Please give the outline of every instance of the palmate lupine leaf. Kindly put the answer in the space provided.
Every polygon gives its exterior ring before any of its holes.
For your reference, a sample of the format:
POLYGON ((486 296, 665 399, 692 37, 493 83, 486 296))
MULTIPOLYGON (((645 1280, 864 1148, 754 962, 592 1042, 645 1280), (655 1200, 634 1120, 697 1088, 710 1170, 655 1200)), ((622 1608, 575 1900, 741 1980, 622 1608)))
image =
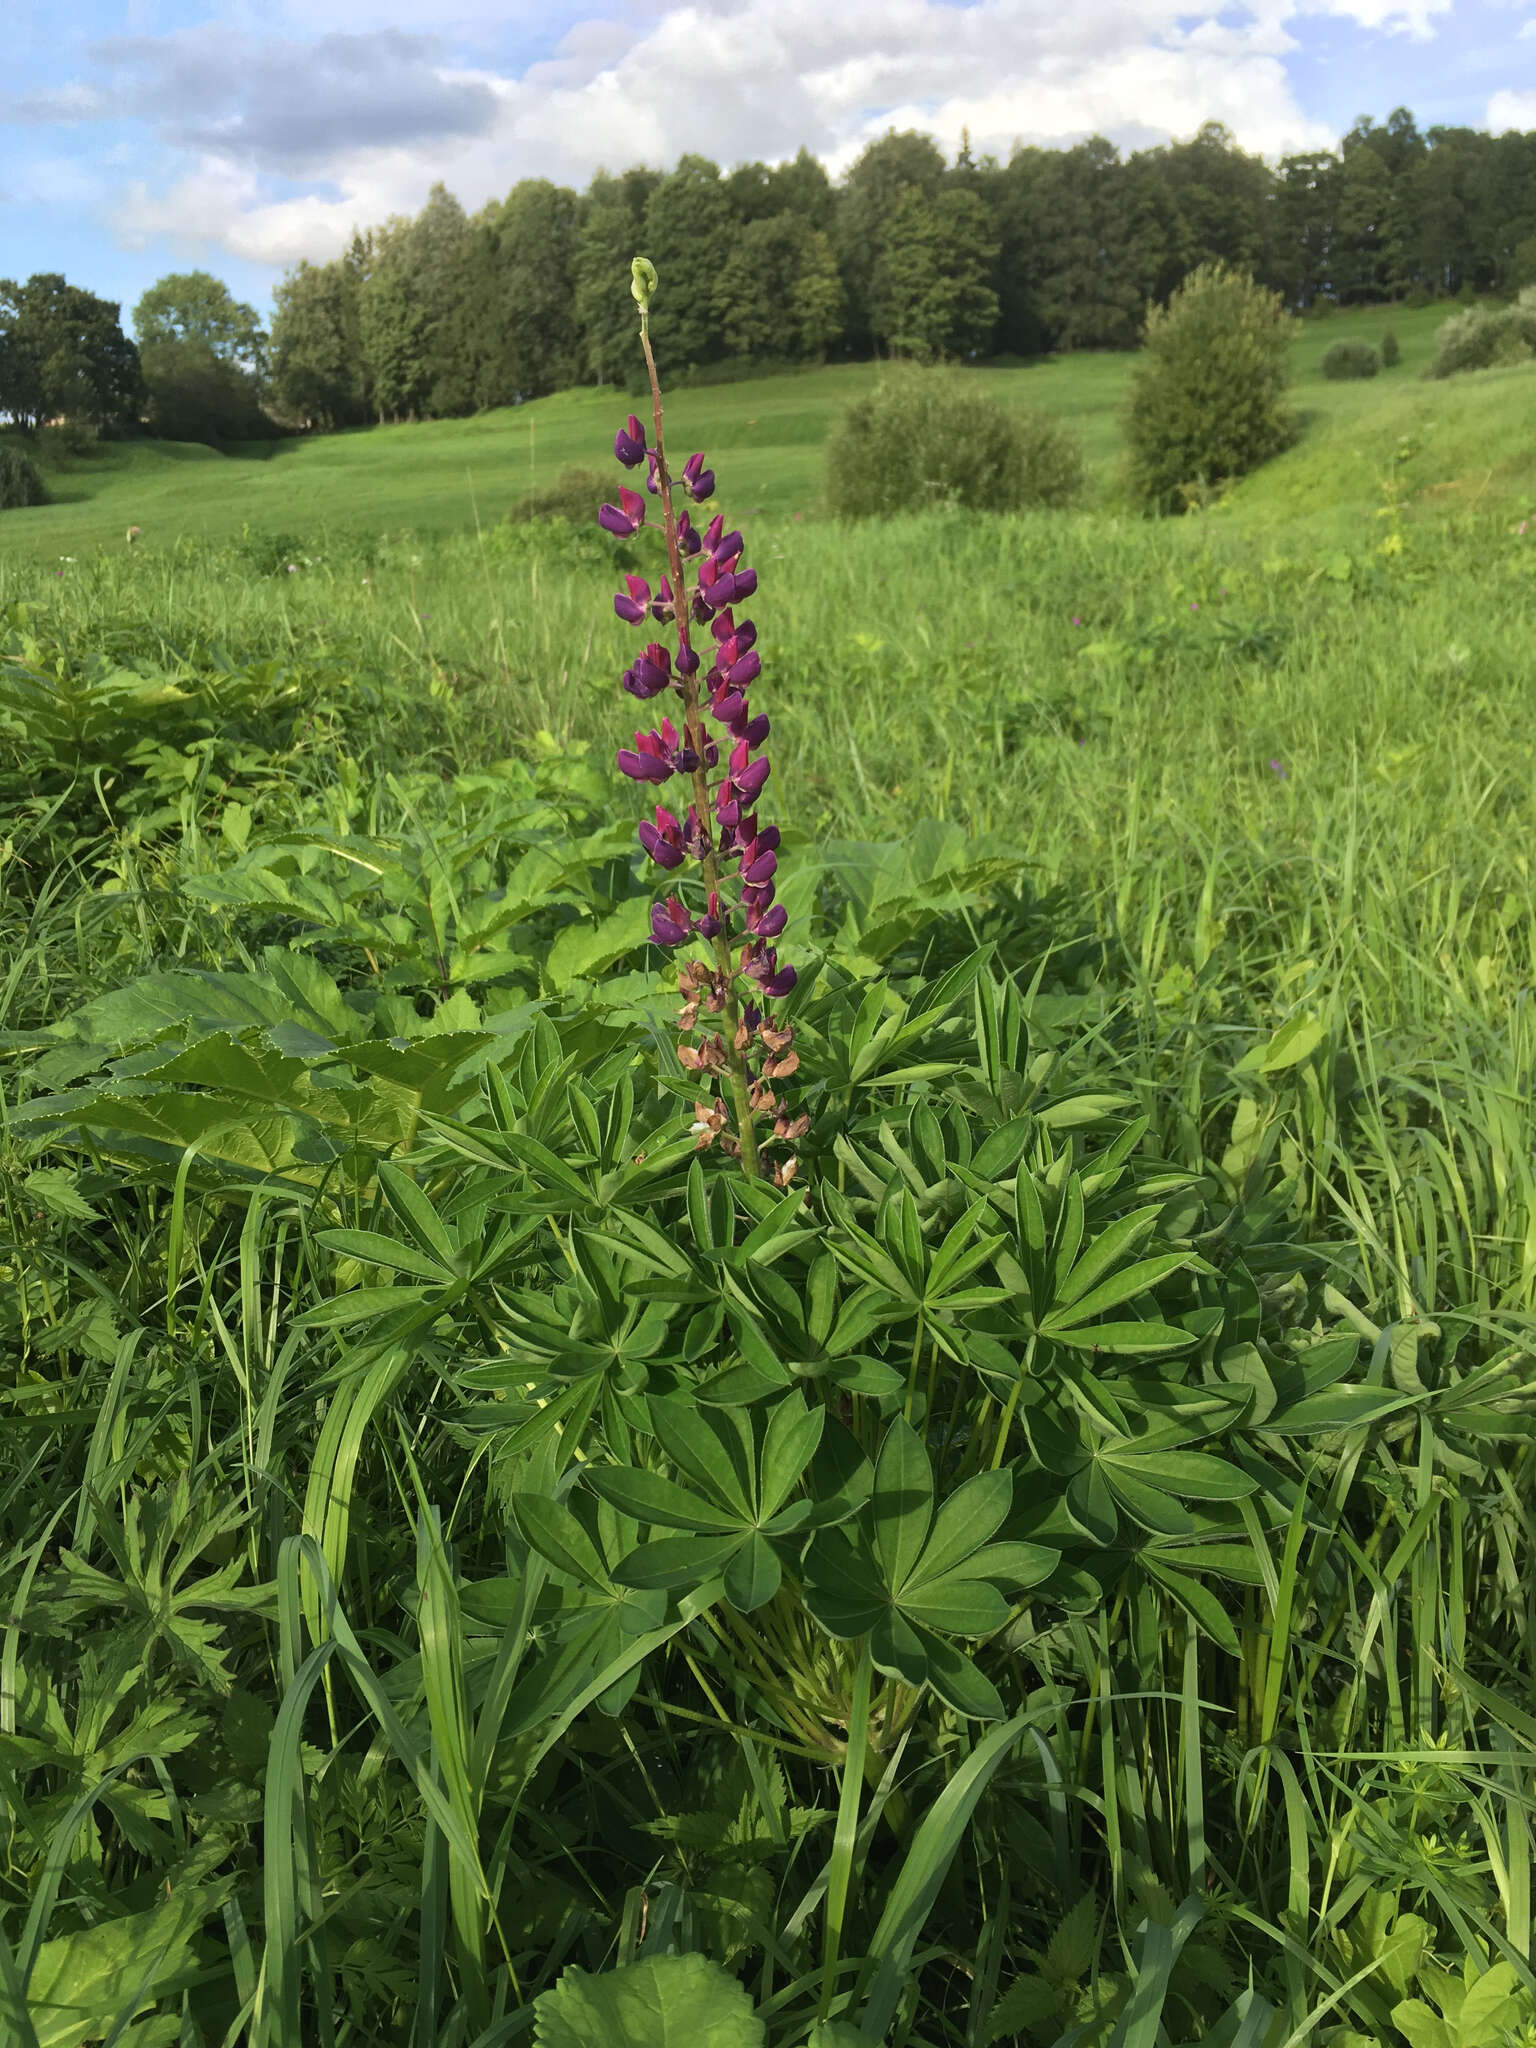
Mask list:
POLYGON ((876 1465, 873 1491, 853 1522, 817 1533, 806 1552, 803 1568, 805 1608, 829 1635, 847 1640, 868 1634, 876 1667, 912 1686, 928 1684, 960 1714, 1001 1720, 1004 1708, 994 1685, 946 1637, 988 1635, 1006 1622, 1010 1609, 999 1588, 1021 1589, 1044 1580, 1057 1565, 1058 1553, 1041 1545, 991 1541, 1012 1506, 1012 1477, 1007 1471, 982 1473, 964 1483, 934 1513, 934 1480, 927 1450, 911 1425, 899 1416, 888 1426, 876 1465))
POLYGON ((685 1399, 651 1401, 652 1428, 671 1462, 693 1483, 686 1485, 634 1466, 591 1466, 586 1481, 600 1497, 644 1525, 690 1532, 687 1537, 656 1537, 636 1549, 615 1568, 615 1578, 625 1585, 676 1591, 723 1572, 727 1599, 740 1611, 750 1611, 772 1599, 808 1528, 850 1511, 849 1502, 836 1496, 818 1503, 790 1499, 816 1454, 826 1421, 826 1409, 806 1406, 798 1392, 774 1402, 764 1420, 759 1410, 698 1408, 685 1399))

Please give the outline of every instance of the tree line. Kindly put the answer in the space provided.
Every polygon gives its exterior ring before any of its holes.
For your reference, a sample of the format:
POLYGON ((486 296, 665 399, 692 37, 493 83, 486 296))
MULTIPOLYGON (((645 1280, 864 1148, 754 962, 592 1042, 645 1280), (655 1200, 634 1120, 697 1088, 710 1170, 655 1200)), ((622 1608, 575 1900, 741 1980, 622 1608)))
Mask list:
POLYGON ((245 439, 268 408, 290 422, 322 429, 379 420, 462 415, 585 382, 630 382, 637 367, 625 277, 633 253, 647 252, 665 281, 651 320, 656 346, 676 377, 887 354, 966 359, 1136 345, 1148 317, 1198 265, 1218 260, 1250 273, 1296 308, 1516 291, 1536 279, 1536 134, 1419 126, 1402 108, 1381 123, 1362 117, 1335 149, 1264 162, 1211 122, 1189 141, 1123 154, 1101 137, 1064 149, 1017 146, 1006 162, 962 148, 952 163, 927 134, 891 132, 870 144, 836 185, 808 151, 777 167, 752 162, 724 171, 702 155, 684 155, 673 169, 599 172, 583 192, 531 178, 471 215, 439 184, 420 213, 358 231, 338 259, 291 268, 277 288, 270 335, 206 273, 164 280, 135 309, 142 361, 118 333, 94 385, 82 366, 93 344, 41 345, 37 336, 71 306, 81 336, 85 295, 58 278, 0 285, 0 410, 25 423, 64 412, 146 409, 152 429, 191 439, 199 415, 224 422, 215 438, 245 439))

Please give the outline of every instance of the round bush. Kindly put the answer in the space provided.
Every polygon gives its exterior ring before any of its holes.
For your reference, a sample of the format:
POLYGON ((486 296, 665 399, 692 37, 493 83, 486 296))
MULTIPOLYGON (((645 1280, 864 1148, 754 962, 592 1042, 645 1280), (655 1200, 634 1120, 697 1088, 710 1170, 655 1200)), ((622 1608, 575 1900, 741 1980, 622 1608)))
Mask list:
POLYGON ((1363 340, 1341 340, 1332 344, 1323 355, 1321 365, 1323 376, 1332 381, 1344 381, 1371 378, 1378 374, 1382 361, 1375 347, 1363 340))
POLYGON ((1082 485, 1082 453, 1073 436, 1046 413, 1008 410, 961 371, 896 364, 885 371, 873 392, 846 409, 828 440, 824 460, 825 495, 829 511, 841 518, 886 517, 942 503, 995 513, 1068 504, 1082 485))
POLYGON ((1452 315, 1436 332, 1437 354, 1427 375, 1436 378, 1525 362, 1536 356, 1536 288, 1526 288, 1513 305, 1493 310, 1473 305, 1452 315))
POLYGON ((587 526, 595 521, 598 507, 613 495, 614 487, 609 477, 593 469, 567 465, 551 483, 535 488, 516 501, 507 514, 508 523, 515 524, 562 519, 574 526, 587 526))
POLYGON ((48 503, 47 493, 40 474, 29 455, 13 442, 0 442, 0 510, 38 506, 48 503))
POLYGON ((1393 330, 1389 329, 1383 333, 1379 347, 1380 358, 1382 367, 1389 368, 1396 366, 1400 359, 1400 347, 1393 330))
POLYGON ((1124 415, 1127 479, 1132 496, 1149 510, 1176 511, 1195 501, 1204 489, 1244 474, 1283 449, 1292 435, 1292 418, 1283 398, 1290 375, 1290 348, 1295 326, 1278 295, 1256 284, 1249 275, 1216 263, 1196 269, 1163 309, 1154 307, 1148 315, 1145 348, 1134 371, 1124 415))

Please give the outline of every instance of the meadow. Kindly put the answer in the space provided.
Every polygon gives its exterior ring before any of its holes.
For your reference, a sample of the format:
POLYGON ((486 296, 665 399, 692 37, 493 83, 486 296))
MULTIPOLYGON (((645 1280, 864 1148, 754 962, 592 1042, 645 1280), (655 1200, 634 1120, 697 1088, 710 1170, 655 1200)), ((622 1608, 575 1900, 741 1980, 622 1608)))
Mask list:
POLYGON ((0 2035, 28 2045, 377 2043, 860 2048, 859 2044, 1487 2048, 1536 2039, 1531 1941, 1533 1405, 1536 742, 1527 710, 1536 637, 1536 369, 1423 382, 1440 308, 1309 323, 1297 344, 1297 444, 1203 513, 1150 523, 1117 494, 1119 355, 974 372, 1006 402, 1050 407, 1083 436, 1090 493, 1076 512, 838 525, 819 509, 820 443, 868 365, 675 394, 672 445, 707 448, 753 564, 795 994, 802 1182, 780 1195, 695 1152, 629 790, 611 764, 641 714, 616 681, 635 644, 609 604, 626 552, 595 528, 507 524, 508 504, 570 462, 602 469, 626 400, 584 391, 473 420, 290 442, 242 455, 132 443, 55 463, 52 506, 0 516, 4 1362, 0 1366, 0 2035), (1323 348, 1392 325, 1404 361, 1367 383, 1325 383, 1323 348))

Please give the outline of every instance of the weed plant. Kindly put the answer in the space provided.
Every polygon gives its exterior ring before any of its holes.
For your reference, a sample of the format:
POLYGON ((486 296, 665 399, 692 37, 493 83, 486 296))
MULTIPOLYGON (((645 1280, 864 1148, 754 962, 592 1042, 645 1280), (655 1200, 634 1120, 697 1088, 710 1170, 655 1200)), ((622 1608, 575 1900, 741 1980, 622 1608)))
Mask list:
POLYGON ((647 2044, 660 2024, 733 2048, 1013 2042, 1516 2043, 1536 2018, 1530 1963, 1532 1044, 1532 745, 1508 657, 1536 628, 1536 556, 1502 503, 1412 498, 1412 450, 1352 527, 936 513, 845 526, 752 522, 779 841, 775 889, 793 930, 798 1176, 786 1191, 697 1143, 697 1078, 677 1058, 675 954, 661 953, 613 742, 632 630, 602 615, 622 536, 487 524, 479 538, 154 545, 36 570, 0 565, 5 1080, 0 1313, 0 2039, 35 2042, 647 2044))
POLYGON ((995 513, 1069 504, 1082 489, 1082 457, 1069 432, 1043 412, 1011 414, 964 373, 909 364, 888 365, 874 391, 849 407, 830 436, 826 450, 824 490, 828 509, 843 520, 881 517, 944 506, 995 513))
POLYGON ((1321 365, 1323 376, 1335 382, 1375 377, 1383 366, 1384 356, 1370 343, 1356 339, 1339 339, 1324 352, 1321 365))

